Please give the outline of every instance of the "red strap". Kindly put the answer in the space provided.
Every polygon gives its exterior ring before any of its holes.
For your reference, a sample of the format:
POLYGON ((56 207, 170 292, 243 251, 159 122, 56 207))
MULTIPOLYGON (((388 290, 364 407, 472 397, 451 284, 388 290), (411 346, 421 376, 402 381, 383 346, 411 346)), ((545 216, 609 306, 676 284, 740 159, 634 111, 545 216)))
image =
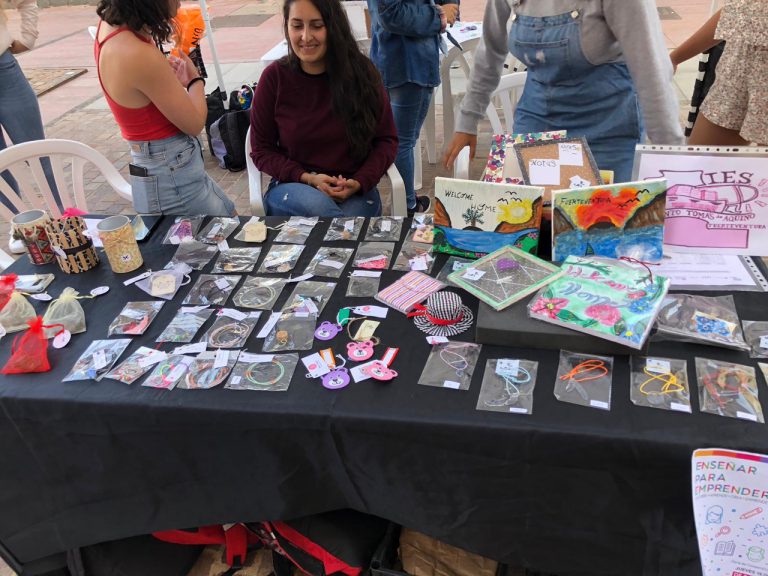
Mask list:
POLYGON ((363 572, 362 568, 350 566, 342 560, 334 556, 329 552, 288 525, 282 522, 273 522, 272 526, 276 530, 284 537, 295 545, 322 562, 325 570, 326 574, 340 573, 346 576, 359 576, 363 572))
POLYGON ((453 319, 442 319, 431 316, 427 311, 426 307, 420 304, 416 304, 414 307, 414 311, 407 314, 407 317, 422 316, 426 317, 430 322, 438 326, 447 326, 459 323, 463 318, 463 309, 457 318, 453 319))
POLYGON ((202 544, 206 545, 211 544, 225 544, 225 534, 222 525, 200 527, 196 532, 181 530, 173 530, 154 532, 153 536, 159 540, 171 543, 180 544, 195 545, 202 544))
POLYGON ((226 561, 229 566, 243 566, 246 560, 248 543, 247 530, 243 524, 236 524, 223 531, 226 542, 226 561))

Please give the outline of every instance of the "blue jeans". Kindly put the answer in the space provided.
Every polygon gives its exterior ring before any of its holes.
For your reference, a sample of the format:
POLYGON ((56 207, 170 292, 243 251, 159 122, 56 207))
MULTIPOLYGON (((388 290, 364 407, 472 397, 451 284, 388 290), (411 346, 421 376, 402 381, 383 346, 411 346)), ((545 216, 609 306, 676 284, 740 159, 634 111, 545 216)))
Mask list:
POLYGON ((389 96, 399 141, 395 165, 404 181, 406 196, 407 207, 412 210, 416 205, 416 196, 414 186, 414 149, 427 114, 434 89, 413 83, 407 83, 388 90, 389 96))
POLYGON ((142 176, 131 175, 134 208, 139 213, 182 215, 234 216, 236 212, 234 204, 208 175, 205 170, 201 147, 197 138, 182 133, 165 139, 142 142, 131 142, 131 164, 146 170, 146 175, 142 176))
MULTIPOLYGON (((0 55, 0 150, 4 150, 7 146, 2 129, 7 133, 12 143, 16 144, 45 138, 43 126, 37 97, 23 73, 14 56, 9 49, 0 55)), ((58 195, 49 160, 45 157, 42 161, 43 170, 54 197, 58 199, 58 195)), ((10 173, 6 171, 1 176, 17 194, 19 191, 17 183, 10 173)), ((0 201, 13 212, 17 211, 4 196, 0 196, 0 201)))
POLYGON ((370 217, 381 215, 381 203, 379 194, 376 188, 364 193, 355 194, 342 203, 337 203, 323 192, 311 186, 301 183, 280 183, 272 179, 264 199, 266 215, 275 216, 310 216, 333 217, 360 216, 370 217))

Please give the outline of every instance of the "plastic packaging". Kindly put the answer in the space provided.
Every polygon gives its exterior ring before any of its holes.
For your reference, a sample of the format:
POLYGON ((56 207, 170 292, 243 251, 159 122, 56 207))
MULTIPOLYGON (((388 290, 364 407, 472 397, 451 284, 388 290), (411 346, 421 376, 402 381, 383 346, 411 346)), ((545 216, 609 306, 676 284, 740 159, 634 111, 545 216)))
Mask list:
POLYGON ((241 277, 237 275, 223 275, 201 274, 182 303, 185 305, 212 305, 216 306, 223 305, 237 285, 241 277))
MULTIPOLYGON (((78 292, 70 287, 66 287, 62 292, 58 298, 50 302, 43 318, 43 324, 49 325, 54 324, 60 324, 72 334, 78 334, 86 331, 86 321, 84 311, 78 300, 80 298, 92 298, 92 296, 80 296, 78 292)), ((45 334, 46 338, 51 338, 55 336, 60 329, 55 328, 45 330, 45 334)))
POLYGON ((242 352, 239 357, 231 376, 224 388, 235 390, 280 391, 285 391, 289 388, 293 374, 298 363, 298 354, 294 353, 286 354, 255 354, 242 352))
POLYGON ((260 255, 261 251, 260 247, 247 247, 245 248, 230 248, 220 252, 212 270, 213 274, 224 273, 249 273, 253 271, 260 255))
POLYGON ((344 270, 348 262, 355 249, 350 248, 324 247, 319 248, 317 252, 305 270, 305 273, 310 273, 316 276, 339 278, 344 270))
POLYGON ((94 340, 76 362, 68 374, 62 381, 65 382, 83 380, 100 380, 109 372, 130 343, 131 339, 115 339, 111 340, 94 340))
POLYGON ((317 315, 304 313, 298 314, 283 313, 264 339, 263 352, 274 352, 308 350, 313 346, 317 315))
POLYGON ((332 219, 323 241, 339 241, 343 240, 356 241, 359 237, 365 217, 340 217, 332 219))
POLYGON ((336 282, 307 281, 303 281, 296 284, 282 311, 290 313, 306 313, 315 314, 319 316, 330 299, 336 286, 336 282))
POLYGON ((183 378, 179 379, 176 385, 176 389, 211 389, 225 382, 230 375, 237 361, 239 351, 231 350, 204 351, 195 358, 183 378))
POLYGON ((172 244, 177 245, 188 239, 192 240, 198 231, 203 220, 203 216, 191 217, 184 217, 180 216, 175 218, 169 229, 163 239, 161 244, 172 244))
POLYGON ((690 391, 687 375, 687 362, 683 360, 657 357, 642 357, 632 356, 630 361, 632 374, 631 379, 630 397, 633 404, 640 406, 691 413, 690 391))
POLYGON ((422 373, 417 384, 423 385, 463 390, 469 389, 474 371, 482 348, 480 344, 461 342, 449 342, 438 344, 433 346, 422 373))
POLYGON ((233 304, 238 307, 252 309, 269 310, 273 308, 283 289, 286 284, 286 279, 282 278, 269 277, 249 276, 233 297, 233 304))
POLYGON ((658 335, 667 339, 687 341, 747 351, 751 349, 744 340, 739 321, 732 295, 712 297, 684 294, 669 294, 665 298, 657 320, 658 335))
POLYGON ((188 343, 192 341, 199 330, 212 314, 214 309, 208 308, 182 307, 158 337, 155 342, 188 343))
POLYGON ((209 348, 240 348, 244 346, 248 338, 258 322, 261 312, 255 311, 245 313, 232 309, 222 309, 213 324, 207 331, 203 338, 209 348))
POLYGON ((473 263, 473 260, 455 256, 450 256, 436 277, 440 282, 449 283, 448 276, 453 272, 460 270, 462 270, 473 263))
POLYGON ((152 371, 142 384, 141 386, 164 389, 173 389, 186 375, 194 361, 193 357, 182 355, 171 355, 156 365, 152 371))
POLYGON ((181 286, 188 284, 191 280, 189 275, 193 269, 186 263, 181 262, 175 264, 169 268, 151 273, 148 277, 142 279, 134 283, 135 286, 153 297, 161 298, 167 300, 172 300, 181 286))
POLYGON ((304 244, 319 220, 317 217, 303 217, 293 216, 283 224, 280 231, 275 239, 275 242, 293 244, 304 244))
POLYGON ((370 218, 364 241, 377 241, 398 242, 402 234, 403 217, 399 216, 390 217, 387 216, 375 217, 370 218))
POLYGON ((223 240, 226 240, 235 230, 239 225, 239 219, 227 217, 212 217, 208 223, 196 236, 197 241, 208 244, 217 244, 223 240))
POLYGON ((208 264, 218 252, 218 248, 214 245, 205 244, 192 239, 186 239, 179 244, 173 259, 164 267, 167 269, 175 267, 179 263, 184 263, 190 266, 194 270, 200 270, 208 264))
POLYGON ((487 360, 481 388, 476 409, 480 410, 520 414, 533 414, 533 394, 537 378, 538 362, 520 359, 503 358, 487 360))
POLYGON ((414 242, 432 245, 434 240, 434 227, 432 223, 426 224, 420 224, 414 220, 411 229, 406 238, 406 242, 414 242))
POLYGON ((699 391, 699 402, 701 411, 722 416, 747 420, 764 423, 764 418, 758 396, 758 391, 755 370, 750 366, 697 357, 695 361, 697 380, 699 391))
POLYGON ((379 292, 381 271, 355 270, 351 274, 348 282, 346 294, 347 297, 374 297, 379 292))
POLYGON ((386 242, 363 242, 358 245, 353 262, 353 267, 358 268, 380 270, 388 268, 394 249, 394 244, 386 242))
POLYGON ((403 271, 410 271, 412 270, 430 273, 434 263, 434 258, 431 253, 432 249, 431 244, 408 242, 404 242, 399 253, 392 266, 392 270, 403 271))
POLYGON ((743 320, 742 324, 745 339, 750 348, 750 358, 768 358, 768 321, 751 321, 743 320))
POLYGON ((265 256, 258 271, 261 273, 284 273, 293 270, 304 248, 304 245, 286 244, 279 245, 274 243, 265 256))
MULTIPOLYGON (((21 275, 17 277, 15 285, 17 290, 31 294, 42 293, 55 278, 54 274, 32 274, 30 275, 21 275)), ((6 298, 10 298, 10 292, 7 292, 6 298)), ((2 276, 3 279, 15 275, 2 276)), ((2 302, 3 296, 0 296, 0 302, 2 302)), ((0 292, 2 289, 2 284, 0 284, 0 292)), ((11 288, 12 293, 13 288, 11 288)))
POLYGON ((11 333, 26 329, 28 328, 28 322, 35 319, 37 315, 34 309, 25 296, 21 293, 13 290, 7 303, 0 311, 0 323, 5 329, 6 333, 11 333))
POLYGON ((151 301, 127 302, 116 319, 111 322, 108 332, 108 336, 119 335, 140 335, 144 333, 157 315, 163 306, 165 302, 151 301))
POLYGON ((166 354, 154 349, 142 346, 135 351, 125 360, 110 371, 104 377, 122 382, 126 384, 132 384, 152 369, 155 364, 165 358, 166 354), (150 359, 154 358, 157 362, 150 359))
POLYGON ((252 216, 249 221, 244 224, 242 228, 235 236, 235 240, 250 243, 263 243, 266 239, 267 231, 265 223, 260 218, 252 216))
POLYGON ((561 350, 556 383, 555 382, 554 394, 557 399, 563 402, 610 411, 613 361, 612 357, 583 354, 561 350))

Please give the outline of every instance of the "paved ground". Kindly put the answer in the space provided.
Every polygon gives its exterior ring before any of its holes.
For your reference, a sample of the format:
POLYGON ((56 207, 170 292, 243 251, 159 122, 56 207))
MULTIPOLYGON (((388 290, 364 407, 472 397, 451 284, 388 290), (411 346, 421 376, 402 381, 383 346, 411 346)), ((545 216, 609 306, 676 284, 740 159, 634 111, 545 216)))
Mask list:
MULTIPOLYGON (((22 67, 31 74, 38 88, 53 85, 39 100, 48 137, 73 139, 87 143, 101 152, 127 177, 128 150, 102 97, 94 66, 92 40, 86 28, 97 23, 93 6, 62 6, 41 9, 39 42, 36 49, 19 57, 22 67), (86 69, 85 73, 63 84, 57 84, 65 72, 60 69, 86 69)), ((257 80, 264 65, 259 58, 283 38, 278 0, 214 0, 209 6, 214 23, 214 39, 227 90, 235 89, 243 83, 257 80)), ((680 18, 662 21, 668 48, 674 48, 703 23, 710 13, 712 0, 656 0, 658 6, 673 9, 680 18)), ((90 211, 98 213, 131 212, 129 204, 119 198, 94 170, 88 175, 87 195, 90 211)), ((219 168, 206 151, 208 172, 234 200, 241 214, 249 214, 246 172, 231 173, 219 168)), ((681 104, 681 119, 685 113, 696 75, 696 61, 679 67, 675 82, 681 104)), ((481 20, 485 0, 462 0, 462 16, 465 21, 481 20)), ((432 193, 434 176, 449 175, 440 165, 429 165, 424 155, 423 192, 432 193)), ((488 149, 488 126, 481 136, 477 159, 473 161, 470 177, 479 178, 488 149)), ((210 77, 208 87, 214 86, 215 72, 209 44, 203 41, 203 53, 210 77)), ((442 104, 437 101, 438 150, 442 147, 442 104)), ((7 228, 0 231, 0 246, 7 246, 7 228)), ((12 572, 0 562, 0 576, 9 576, 12 572)), ((17 15, 10 10, 11 26, 17 25, 17 15)), ((458 76, 454 82, 454 90, 464 84, 458 76)))

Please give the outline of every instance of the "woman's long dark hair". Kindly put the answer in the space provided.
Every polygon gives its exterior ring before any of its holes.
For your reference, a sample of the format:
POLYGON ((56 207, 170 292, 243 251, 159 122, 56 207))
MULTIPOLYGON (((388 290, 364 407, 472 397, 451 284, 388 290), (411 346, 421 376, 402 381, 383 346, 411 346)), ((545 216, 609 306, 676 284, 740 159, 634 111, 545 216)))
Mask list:
POLYGON ((144 30, 148 31, 156 44, 160 45, 167 41, 173 31, 171 21, 172 17, 169 0, 99 0, 96 11, 99 17, 108 24, 114 26, 125 26, 134 31, 138 32, 144 30))
MULTIPOLYGON (((356 161, 362 161, 368 156, 377 128, 382 108, 382 81, 378 71, 374 65, 360 50, 355 40, 345 12, 339 0, 310 0, 320 13, 326 28, 326 42, 325 69, 330 81, 333 109, 342 119, 350 145, 352 158, 356 161)), ((287 63, 293 67, 300 67, 300 61, 292 49, 288 33, 288 25, 290 6, 297 0, 285 0, 283 8, 284 30, 288 48, 287 63)))

